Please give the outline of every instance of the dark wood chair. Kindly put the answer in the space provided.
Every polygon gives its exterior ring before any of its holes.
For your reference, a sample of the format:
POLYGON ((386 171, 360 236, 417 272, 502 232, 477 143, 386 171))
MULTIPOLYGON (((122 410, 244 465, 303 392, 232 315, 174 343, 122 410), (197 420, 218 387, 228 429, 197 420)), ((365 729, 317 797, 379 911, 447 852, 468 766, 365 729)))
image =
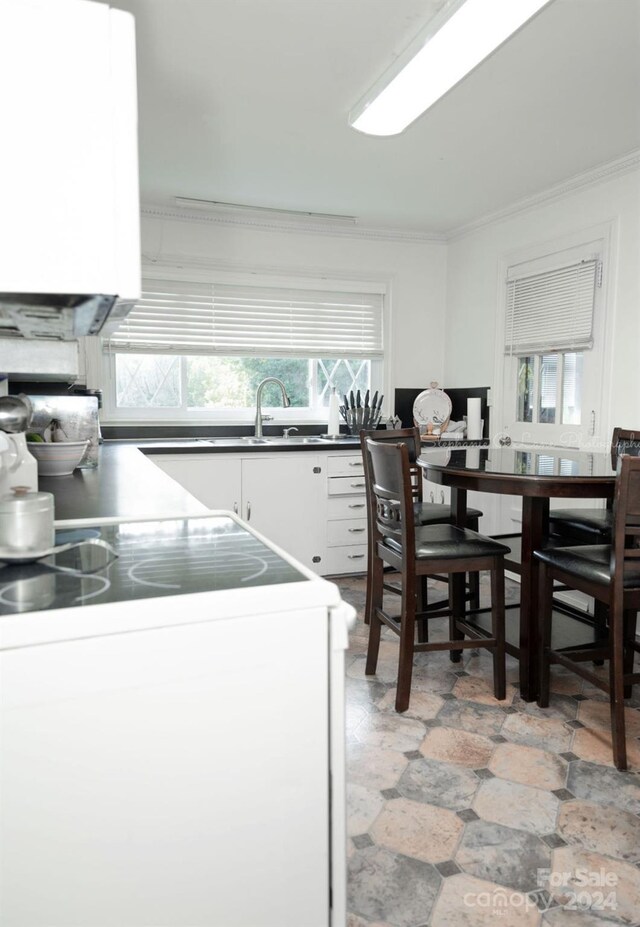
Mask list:
MULTIPOLYGON (((612 511, 612 501, 608 500, 606 508, 572 508, 552 509, 549 514, 549 537, 574 544, 582 543, 591 544, 611 543, 613 518, 612 511)), ((640 455, 640 435, 636 432, 617 427, 613 431, 611 442, 611 450, 612 468, 615 469, 620 454, 640 455)))
POLYGON ((624 697, 631 694, 631 686, 640 681, 640 673, 633 673, 634 654, 640 650, 635 638, 637 612, 640 608, 640 457, 624 455, 618 456, 616 487, 613 509, 612 543, 608 545, 585 545, 544 549, 534 553, 541 566, 540 659, 540 691, 538 705, 548 707, 550 664, 556 663, 568 668, 609 695, 614 763, 618 769, 627 769, 624 706, 624 697), (608 627, 604 628, 605 638, 574 647, 553 649, 551 643, 552 619, 552 594, 554 580, 566 587, 579 590, 606 606, 608 613, 608 627), (607 660, 609 664, 609 680, 604 680, 584 664, 596 660, 607 660))
MULTIPOLYGON (((451 505, 423 501, 423 475, 416 462, 421 450, 420 433, 417 427, 391 430, 361 431, 360 437, 363 459, 363 466, 366 487, 368 547, 366 602, 364 616, 365 623, 369 625, 371 614, 371 581, 375 551, 373 540, 373 519, 374 507, 369 459, 365 442, 367 438, 380 442, 394 444, 405 444, 408 452, 415 523, 422 525, 446 524, 453 523, 451 505)), ((479 608, 479 577, 474 573, 469 579, 469 593, 472 607, 479 608)), ((466 527, 472 530, 478 531, 479 518, 484 514, 476 508, 468 508, 466 527)), ((425 610, 429 607, 427 593, 427 577, 423 576, 419 585, 420 611, 425 610)), ((400 586, 392 581, 384 581, 384 591, 400 594, 401 590, 400 586)), ((425 621, 420 627, 420 639, 424 640, 428 639, 427 625, 425 621)), ((434 608, 441 603, 435 602, 434 608)))
POLYGON ((446 524, 416 525, 412 470, 406 443, 389 444, 365 438, 364 442, 370 475, 374 505, 372 532, 374 552, 371 581, 371 616, 366 667, 366 675, 375 675, 382 624, 390 628, 400 637, 398 677, 395 708, 400 713, 409 707, 414 652, 445 650, 456 651, 481 646, 493 651, 494 692, 497 699, 505 698, 504 591, 504 555, 509 549, 503 545, 468 529, 446 524), (464 573, 475 573, 488 569, 491 573, 492 626, 490 633, 466 622, 464 596, 451 595, 452 608, 448 609, 450 640, 434 642, 415 641, 416 619, 428 619, 439 616, 439 612, 417 612, 417 584, 423 576, 437 574, 460 577, 464 583, 464 573), (399 618, 392 617, 384 609, 384 588, 383 573, 386 564, 399 573, 401 584, 401 605, 399 618))

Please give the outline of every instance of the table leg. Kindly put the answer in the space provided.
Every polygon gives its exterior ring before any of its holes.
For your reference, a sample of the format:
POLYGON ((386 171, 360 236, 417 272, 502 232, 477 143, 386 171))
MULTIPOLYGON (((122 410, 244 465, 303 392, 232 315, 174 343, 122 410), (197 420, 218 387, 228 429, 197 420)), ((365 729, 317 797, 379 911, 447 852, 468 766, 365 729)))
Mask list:
POLYGON ((542 547, 545 543, 548 531, 549 498, 524 496, 522 504, 521 582, 519 660, 520 696, 526 701, 534 701, 538 696, 538 623, 539 601, 539 570, 537 562, 533 557, 533 551, 542 547))
MULTIPOLYGON (((464 640, 464 634, 456 625, 456 619, 464 619, 466 610, 466 573, 454 573, 451 578, 452 594, 450 628, 450 640, 464 640)), ((462 528, 466 525, 467 515, 467 490, 451 488, 451 509, 455 524, 462 528)), ((460 662, 463 650, 451 650, 450 655, 450 661, 456 663, 460 662)))

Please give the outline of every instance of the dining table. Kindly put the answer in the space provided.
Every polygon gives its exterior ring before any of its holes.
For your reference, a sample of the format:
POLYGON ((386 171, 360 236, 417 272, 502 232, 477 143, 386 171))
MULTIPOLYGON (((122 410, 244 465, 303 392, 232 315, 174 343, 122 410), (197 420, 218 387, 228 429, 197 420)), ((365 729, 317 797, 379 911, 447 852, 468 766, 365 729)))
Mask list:
MULTIPOLYGON (((518 658, 520 694, 525 701, 536 700, 538 692, 538 639, 539 571, 534 552, 548 544, 550 499, 609 499, 613 497, 615 486, 615 472, 610 452, 579 450, 538 446, 426 448, 417 459, 425 479, 451 488, 452 516, 458 526, 465 526, 468 491, 520 496, 522 500, 521 535, 513 536, 513 545, 509 545, 509 536, 504 536, 504 541, 514 550, 505 559, 505 567, 520 576, 519 627, 507 650, 518 658)), ((575 613, 579 621, 589 624, 588 613, 575 613)))

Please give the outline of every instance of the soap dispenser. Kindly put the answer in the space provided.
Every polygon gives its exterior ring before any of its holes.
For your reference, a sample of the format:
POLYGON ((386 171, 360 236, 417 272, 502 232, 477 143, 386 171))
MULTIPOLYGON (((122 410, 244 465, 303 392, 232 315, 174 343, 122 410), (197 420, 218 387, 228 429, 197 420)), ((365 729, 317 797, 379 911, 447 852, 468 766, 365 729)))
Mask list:
POLYGON ((335 386, 332 386, 329 402, 328 427, 327 430, 330 437, 338 436, 340 432, 339 413, 339 402, 335 386))

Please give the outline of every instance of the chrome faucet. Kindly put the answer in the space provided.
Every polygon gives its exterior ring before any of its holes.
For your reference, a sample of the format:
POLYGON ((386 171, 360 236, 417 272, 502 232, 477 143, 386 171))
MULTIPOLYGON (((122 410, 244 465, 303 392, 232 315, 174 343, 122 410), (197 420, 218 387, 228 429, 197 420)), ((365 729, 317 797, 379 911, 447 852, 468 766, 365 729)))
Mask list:
POLYGON ((282 393, 283 407, 289 407, 291 403, 286 391, 284 383, 279 379, 275 377, 267 377, 260 382, 257 388, 256 399, 255 437, 263 437, 262 427, 263 417, 261 411, 261 407, 262 391, 265 385, 271 382, 279 385, 282 393))

